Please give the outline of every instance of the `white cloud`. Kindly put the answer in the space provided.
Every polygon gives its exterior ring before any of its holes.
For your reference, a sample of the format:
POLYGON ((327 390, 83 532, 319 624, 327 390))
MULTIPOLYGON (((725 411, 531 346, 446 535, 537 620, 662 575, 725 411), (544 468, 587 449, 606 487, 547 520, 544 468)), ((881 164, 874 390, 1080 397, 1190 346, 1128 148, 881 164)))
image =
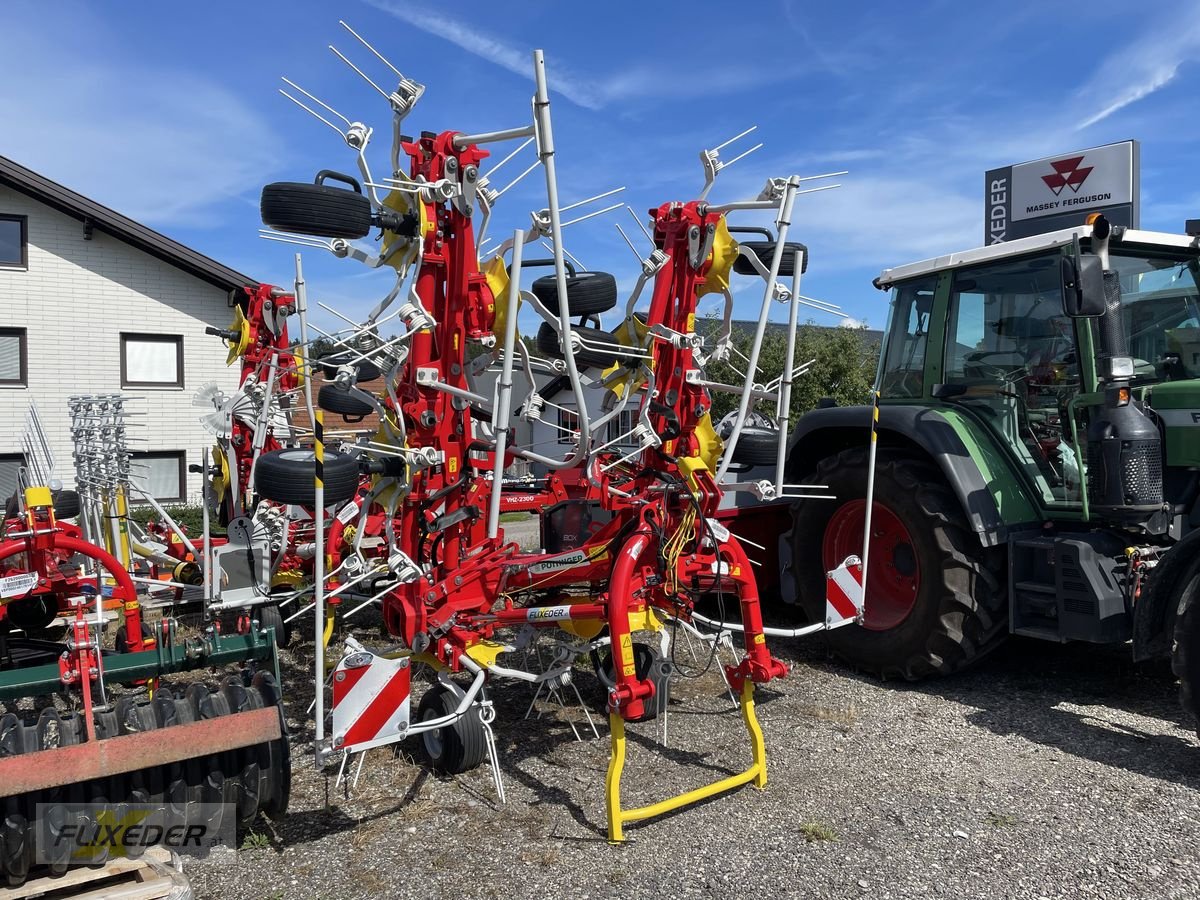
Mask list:
POLYGON ((851 317, 846 317, 839 322, 839 328, 859 329, 868 327, 868 323, 864 320, 858 319, 851 317))
MULTIPOLYGON (((469 53, 519 76, 532 78, 533 72, 532 54, 474 29, 440 12, 431 11, 411 3, 395 3, 384 0, 365 0, 368 4, 416 28, 454 44, 469 53)), ((551 88, 578 105, 591 109, 599 109, 603 104, 603 99, 592 85, 574 77, 560 65, 556 65, 550 75, 551 88)))
MULTIPOLYGON (((259 187, 273 164, 278 147, 256 114, 236 95, 216 82, 184 69, 154 68, 138 64, 132 47, 120 46, 101 21, 86 22, 70 32, 27 29, 15 21, 0 32, 0 72, 14 89, 0 94, 0 121, 8 123, 0 140, 0 153, 133 218, 155 226, 216 225, 215 206, 259 187)), ((87 10, 76 8, 68 14, 87 20, 87 10)))
POLYGON ((1096 74, 1079 92, 1079 100, 1101 107, 1077 125, 1077 130, 1083 130, 1163 88, 1174 81, 1184 63, 1200 57, 1200 16, 1194 3, 1188 3, 1176 9, 1176 14, 1163 16, 1159 21, 1166 23, 1147 32, 1132 43, 1101 61, 1096 67, 1096 74))
MULTIPOLYGON (((790 65, 761 66, 706 64, 703 68, 684 77, 676 70, 638 63, 632 64, 617 72, 583 75, 573 72, 558 62, 548 65, 549 87, 578 106, 597 111, 616 102, 657 98, 677 99, 726 95, 764 84, 785 81, 797 75, 800 69, 790 65)), ((477 30, 450 16, 415 3, 386 0, 365 0, 369 5, 429 34, 447 41, 475 56, 514 74, 531 79, 533 70, 531 52, 477 30)))

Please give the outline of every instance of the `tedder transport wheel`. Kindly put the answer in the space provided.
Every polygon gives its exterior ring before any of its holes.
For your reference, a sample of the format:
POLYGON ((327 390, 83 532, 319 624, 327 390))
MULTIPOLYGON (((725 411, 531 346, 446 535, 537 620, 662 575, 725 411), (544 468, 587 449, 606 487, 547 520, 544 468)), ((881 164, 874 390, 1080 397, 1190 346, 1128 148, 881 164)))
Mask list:
MULTIPOLYGON (((603 313, 615 307, 618 299, 615 276, 602 272, 577 272, 566 277, 566 287, 568 314, 572 316, 585 316, 603 313)), ((532 292, 551 312, 558 313, 559 307, 556 275, 539 277, 531 285, 532 292)))
POLYGON ((1190 716, 1200 736, 1200 645, 1200 571, 1188 581, 1183 591, 1176 617, 1172 663, 1173 672, 1180 680, 1180 700, 1185 713, 1190 716))
POLYGON ((326 383, 320 389, 318 395, 318 405, 321 409, 338 414, 347 419, 361 419, 376 412, 375 407, 351 393, 336 383, 326 383))
MULTIPOLYGON (((419 737, 423 751, 436 771, 443 774, 456 775, 472 770, 482 762, 486 754, 486 740, 478 705, 473 704, 458 720, 439 729, 424 732, 419 737)), ((458 705, 460 699, 450 688, 436 683, 426 691, 419 704, 416 719, 421 722, 452 714, 458 705)))
POLYGON ((262 189, 260 210, 262 221, 272 228, 288 232, 328 237, 354 239, 364 237, 371 231, 371 202, 362 193, 357 181, 349 176, 340 176, 335 173, 321 172, 315 184, 286 182, 268 184, 262 189), (352 190, 326 186, 323 182, 326 177, 352 185, 352 190))
POLYGON ((321 357, 317 362, 326 378, 334 380, 337 376, 340 368, 344 365, 351 365, 355 370, 357 383, 365 383, 378 379, 381 374, 379 367, 369 359, 358 359, 359 354, 349 350, 345 350, 321 357))
MULTIPOLYGON (((315 502, 315 455, 310 448, 289 448, 262 454, 255 468, 255 488, 262 497, 281 503, 312 507, 315 502)), ((357 491, 359 480, 358 464, 356 458, 346 454, 326 452, 324 460, 325 505, 341 504, 352 498, 357 491)))
MULTIPOLYGON (((588 368, 593 367, 605 369, 615 364, 624 354, 615 346, 616 338, 610 333, 599 329, 582 326, 577 326, 573 329, 583 341, 605 345, 594 348, 581 348, 574 354, 578 368, 588 368)), ((536 335, 536 347, 549 358, 564 359, 564 353, 557 333, 549 323, 543 321, 536 335)))
MULTIPOLYGON (((669 663, 660 664, 658 655, 649 645, 634 642, 633 646, 636 677, 641 680, 651 679, 655 692, 651 700, 644 704, 644 714, 639 718, 631 721, 650 721, 655 719, 666 710, 669 700, 670 683, 669 672, 669 663)), ((597 673, 606 685, 612 685, 615 681, 615 672, 611 650, 607 650, 602 658, 594 658, 593 663, 597 668, 597 673)))
POLYGON ((276 646, 282 649, 288 645, 288 631, 278 604, 274 603, 268 603, 259 607, 256 611, 256 616, 263 628, 270 628, 274 630, 274 639, 276 646))
MULTIPOLYGON (((778 275, 790 277, 794 274, 794 253, 798 249, 804 252, 801 275, 807 270, 809 259, 807 247, 799 242, 786 242, 778 275)), ((771 265, 776 245, 776 241, 742 241, 739 246, 751 250, 768 270, 771 265)), ((740 256, 735 259, 733 267, 734 271, 740 274, 754 275, 758 274, 749 261, 740 256)))
POLYGON ((733 453, 733 462, 754 465, 774 465, 778 456, 778 432, 768 428, 752 426, 744 426, 733 453))
MULTIPOLYGON (((877 463, 864 623, 830 631, 828 638, 832 650, 851 664, 884 677, 899 676, 910 680, 958 671, 994 648, 1007 633, 1006 604, 1001 559, 997 551, 979 546, 957 499, 933 464, 880 450, 877 463)), ((856 447, 824 459, 802 481, 827 486, 835 501, 807 500, 797 504, 793 528, 794 548, 793 568, 802 605, 814 622, 824 617, 825 574, 851 555, 862 555, 868 451, 856 447)))
POLYGON ((39 632, 47 628, 58 615, 58 607, 56 597, 52 594, 37 594, 10 602, 7 607, 6 617, 9 623, 27 634, 39 632))
MULTIPOLYGON (((150 819, 164 825, 199 821, 198 803, 229 803, 239 829, 249 824, 260 812, 274 817, 286 810, 290 791, 290 760, 286 736, 277 740, 227 751, 217 755, 141 769, 82 782, 66 780, 63 785, 0 799, 0 880, 15 888, 27 879, 34 857, 36 824, 43 816, 52 834, 69 822, 92 829, 101 815, 110 821, 120 821, 125 803, 145 803, 157 808, 150 819), (76 807, 91 803, 92 811, 70 815, 66 806, 76 807)), ((273 676, 260 671, 248 688, 238 675, 229 676, 215 689, 196 682, 178 696, 161 689, 153 699, 123 697, 110 709, 95 713, 96 733, 101 740, 134 733, 159 730, 248 711, 279 706, 279 692, 273 676)), ((53 765, 54 751, 85 742, 87 729, 81 715, 50 706, 22 714, 10 711, 0 716, 0 757, 9 758, 45 752, 45 765, 53 765)), ((71 841, 61 844, 66 852, 48 860, 50 874, 63 875, 70 864, 71 841)))
MULTIPOLYGON (((125 653, 130 652, 130 647, 127 635, 126 626, 122 625, 116 631, 114 639, 114 647, 117 653, 125 653)), ((140 629, 143 641, 154 638, 154 632, 149 625, 143 622, 140 629)))

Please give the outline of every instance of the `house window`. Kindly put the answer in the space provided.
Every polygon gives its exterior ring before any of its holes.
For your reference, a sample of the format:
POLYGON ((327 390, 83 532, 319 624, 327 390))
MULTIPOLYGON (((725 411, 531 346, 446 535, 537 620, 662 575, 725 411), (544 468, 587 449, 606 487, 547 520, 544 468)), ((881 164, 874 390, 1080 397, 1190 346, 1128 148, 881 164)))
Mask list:
POLYGON ((121 333, 121 382, 123 387, 183 387, 183 338, 177 335, 161 335, 121 333))
POLYGON ((0 385, 25 385, 27 380, 26 328, 0 328, 0 385))
POLYGON ((27 268, 27 217, 21 216, 0 214, 0 267, 27 268))
POLYGON ((5 501, 17 493, 19 485, 19 471, 26 464, 22 454, 0 454, 0 509, 2 509, 5 501))
POLYGON ((576 412, 559 408, 558 413, 558 444, 574 444, 577 439, 577 433, 579 429, 579 420, 576 412))
POLYGON ((157 451, 131 454, 131 479, 152 495, 157 501, 182 502, 186 499, 186 460, 184 451, 157 451))
POLYGON ((640 446, 637 438, 631 434, 638 421, 638 410, 625 409, 620 412, 616 418, 608 423, 606 440, 614 447, 624 447, 631 448, 640 446))

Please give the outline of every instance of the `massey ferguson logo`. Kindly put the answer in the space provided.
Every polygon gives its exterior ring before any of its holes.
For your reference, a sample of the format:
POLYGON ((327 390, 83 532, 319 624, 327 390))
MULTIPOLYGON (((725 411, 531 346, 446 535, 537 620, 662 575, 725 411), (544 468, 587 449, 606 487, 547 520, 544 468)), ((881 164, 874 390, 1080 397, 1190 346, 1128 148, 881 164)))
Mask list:
POLYGON ((1081 165, 1085 157, 1081 155, 1057 161, 1051 163, 1054 173, 1042 176, 1042 180, 1056 197, 1061 194, 1064 188, 1070 187, 1073 193, 1077 193, 1094 167, 1081 165))

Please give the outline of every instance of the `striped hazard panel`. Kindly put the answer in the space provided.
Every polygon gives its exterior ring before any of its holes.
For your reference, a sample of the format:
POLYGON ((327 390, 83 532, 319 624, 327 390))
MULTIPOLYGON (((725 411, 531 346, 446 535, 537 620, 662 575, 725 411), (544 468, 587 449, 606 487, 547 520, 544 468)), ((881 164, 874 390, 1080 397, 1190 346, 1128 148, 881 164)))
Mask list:
POLYGON ((855 622, 863 610, 864 598, 861 560, 856 556, 850 556, 835 569, 826 573, 826 627, 831 629, 855 622))
POLYGON ((410 716, 410 667, 408 658, 387 659, 365 650, 359 650, 343 657, 335 669, 333 678, 332 735, 334 749, 356 752, 402 740, 408 732, 410 716))

